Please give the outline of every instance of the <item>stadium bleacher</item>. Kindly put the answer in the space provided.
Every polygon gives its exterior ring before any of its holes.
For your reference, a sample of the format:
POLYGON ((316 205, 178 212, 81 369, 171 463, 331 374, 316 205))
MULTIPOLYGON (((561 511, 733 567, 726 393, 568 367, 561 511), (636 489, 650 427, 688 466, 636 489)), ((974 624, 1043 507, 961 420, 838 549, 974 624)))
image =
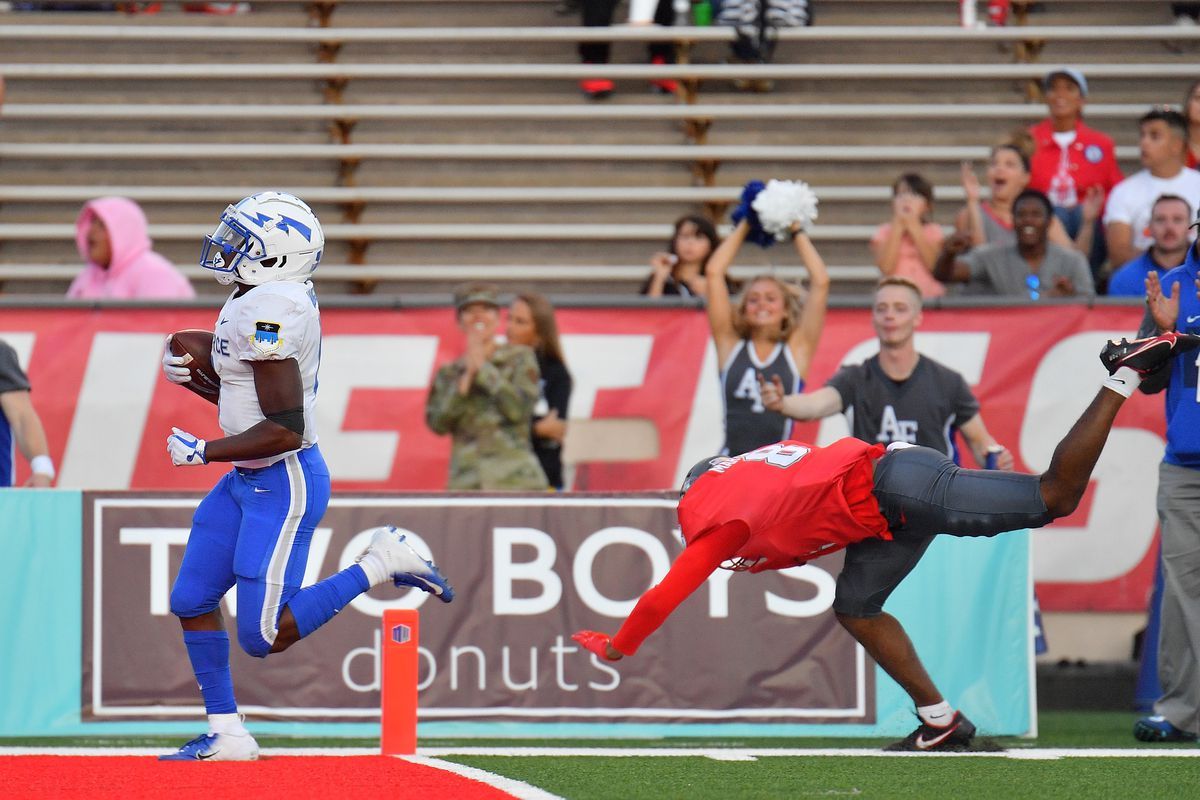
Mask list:
MULTIPOLYGON (((220 205, 260 186, 283 186, 311 200, 327 224, 331 242, 322 277, 329 291, 444 292, 447 279, 488 278, 509 285, 532 281, 550 292, 632 292, 677 215, 698 210, 722 215, 746 179, 778 176, 808 180, 824 200, 814 237, 833 270, 836 293, 859 293, 875 276, 865 240, 887 213, 888 184, 897 173, 916 167, 937 185, 936 221, 948 223, 959 201, 958 162, 981 159, 999 137, 1044 115, 1035 85, 1049 66, 1078 65, 1093 82, 1088 122, 1115 137, 1124 169, 1136 167, 1135 118, 1152 103, 1177 102, 1194 75, 1200 30, 1167 25, 1161 2, 1016 3, 1023 26, 964 30, 952 3, 829 0, 818 5, 818 25, 782 32, 774 65, 719 64, 732 33, 724 28, 565 28, 548 0, 386 3, 370 0, 312 3, 266 0, 236 18, 186 14, 170 3, 158 14, 12 12, 0 15, 0 72, 8 81, 8 100, 0 115, 0 288, 7 293, 60 293, 77 263, 71 222, 84 199, 105 194, 131 195, 145 206, 159 249, 194 276, 195 244, 220 205), (584 37, 614 39, 614 63, 595 70, 578 65, 573 43, 584 37), (688 63, 656 67, 641 63, 642 42, 653 36, 675 39, 688 63), (606 103, 589 103, 578 94, 576 80, 594 73, 615 78, 618 93, 606 103), (679 77, 687 98, 650 95, 647 80, 654 77, 679 77), (731 80, 746 77, 770 78, 776 89, 767 95, 735 92, 731 80)), ((793 252, 743 253, 742 270, 758 270, 769 260, 785 274, 802 274, 793 252)))

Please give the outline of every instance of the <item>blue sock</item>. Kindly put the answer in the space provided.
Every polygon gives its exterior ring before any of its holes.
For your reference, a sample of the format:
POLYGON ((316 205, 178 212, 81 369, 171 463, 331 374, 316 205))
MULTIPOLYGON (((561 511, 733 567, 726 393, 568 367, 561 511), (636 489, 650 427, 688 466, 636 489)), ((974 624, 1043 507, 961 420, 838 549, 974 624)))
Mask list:
POLYGON ((349 567, 313 585, 300 590, 287 602, 302 637, 309 635, 327 622, 351 601, 371 587, 363 569, 356 563, 349 567))
POLYGON ((229 661, 230 645, 228 634, 224 631, 185 631, 182 636, 202 694, 207 714, 237 713, 229 661))

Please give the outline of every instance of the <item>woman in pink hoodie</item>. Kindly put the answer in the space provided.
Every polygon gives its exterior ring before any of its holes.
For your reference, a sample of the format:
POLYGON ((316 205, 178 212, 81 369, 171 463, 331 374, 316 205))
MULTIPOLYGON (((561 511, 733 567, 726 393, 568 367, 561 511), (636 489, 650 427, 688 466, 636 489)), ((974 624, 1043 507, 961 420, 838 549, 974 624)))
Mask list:
POLYGON ((196 296, 190 282, 167 260, 153 251, 145 215, 137 203, 123 197, 107 197, 93 200, 85 204, 76 222, 76 241, 79 252, 87 265, 68 288, 67 297, 77 299, 188 299, 196 296))

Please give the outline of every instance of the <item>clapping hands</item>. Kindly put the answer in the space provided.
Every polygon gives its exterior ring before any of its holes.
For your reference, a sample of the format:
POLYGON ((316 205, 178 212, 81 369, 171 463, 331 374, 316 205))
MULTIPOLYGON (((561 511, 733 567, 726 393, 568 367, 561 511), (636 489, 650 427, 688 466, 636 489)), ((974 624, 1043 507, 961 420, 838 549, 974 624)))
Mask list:
MULTIPOLYGON (((1170 296, 1163 293, 1159 275, 1155 272, 1150 272, 1145 279, 1146 297, 1147 306, 1156 325, 1160 331, 1171 331, 1176 329, 1178 318, 1181 282, 1177 282, 1172 286, 1170 296)), ((1200 280, 1196 280, 1197 298, 1200 298, 1200 280)))

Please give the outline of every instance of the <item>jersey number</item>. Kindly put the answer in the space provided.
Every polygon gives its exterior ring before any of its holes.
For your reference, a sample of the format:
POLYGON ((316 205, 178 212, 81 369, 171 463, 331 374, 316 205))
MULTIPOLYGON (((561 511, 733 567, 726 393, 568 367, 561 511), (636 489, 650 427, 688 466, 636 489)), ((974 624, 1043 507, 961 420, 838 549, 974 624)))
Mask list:
POLYGON ((755 450, 742 456, 743 460, 762 462, 781 468, 789 468, 811 452, 811 448, 800 445, 790 445, 772 444, 755 450))

